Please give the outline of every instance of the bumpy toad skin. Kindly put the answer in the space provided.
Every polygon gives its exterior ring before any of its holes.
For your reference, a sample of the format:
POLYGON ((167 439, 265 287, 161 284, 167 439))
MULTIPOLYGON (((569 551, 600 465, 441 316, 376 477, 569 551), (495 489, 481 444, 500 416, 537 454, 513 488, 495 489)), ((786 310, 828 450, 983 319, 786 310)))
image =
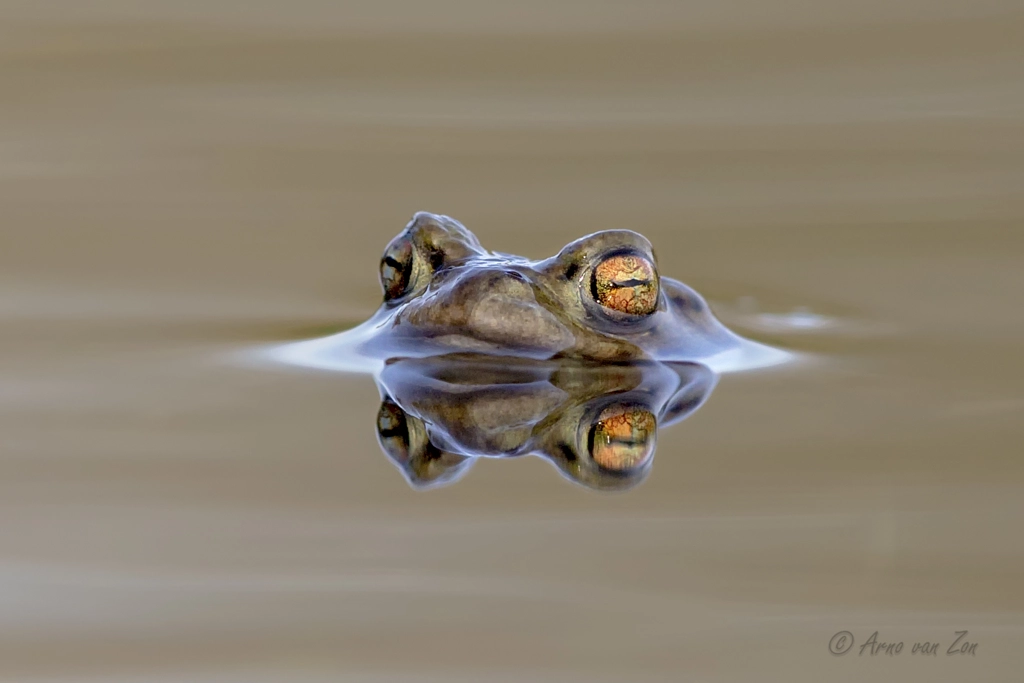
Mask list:
POLYGON ((645 237, 629 230, 605 230, 573 241, 552 257, 538 261, 486 251, 474 235, 459 222, 446 216, 420 212, 387 246, 378 268, 385 299, 373 317, 353 329, 332 336, 281 346, 273 352, 279 360, 304 367, 376 374, 392 359, 466 353, 545 360, 571 359, 597 363, 649 360, 702 363, 717 373, 758 368, 789 361, 791 354, 741 338, 718 322, 701 296, 681 282, 660 275, 652 246, 645 237))
POLYGON ((639 359, 686 360, 724 350, 740 340, 716 320, 701 296, 680 282, 659 276, 652 247, 645 237, 628 230, 607 230, 573 241, 552 258, 532 262, 519 257, 488 253, 465 227, 449 217, 420 212, 388 246, 380 266, 385 300, 375 319, 375 332, 365 350, 376 354, 421 355, 461 351, 539 358, 578 358, 599 361, 619 361, 639 359))

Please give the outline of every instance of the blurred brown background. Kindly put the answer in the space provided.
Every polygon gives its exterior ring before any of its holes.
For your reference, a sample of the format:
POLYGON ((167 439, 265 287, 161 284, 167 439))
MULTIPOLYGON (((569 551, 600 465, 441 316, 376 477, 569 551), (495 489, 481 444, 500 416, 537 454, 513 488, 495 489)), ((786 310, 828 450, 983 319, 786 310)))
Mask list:
POLYGON ((908 2, 436 2, 6 1, 0 14, 0 681, 715 681, 1014 681, 1024 663, 1021 424, 1024 263, 1024 7, 1007 0, 908 2), (661 436, 654 473, 642 488, 604 497, 569 485, 542 461, 484 462, 452 488, 416 494, 380 454, 372 434, 377 395, 369 378, 295 372, 231 361, 232 352, 366 318, 380 302, 375 270, 383 246, 420 208, 457 216, 491 249, 540 258, 586 232, 620 226, 644 232, 656 246, 662 271, 699 288, 725 321, 762 340, 815 353, 813 361, 785 370, 724 377, 707 407, 661 436), (803 307, 830 323, 805 332, 762 322, 803 307), (882 640, 907 642, 899 657, 856 655, 874 629, 882 640), (841 629, 854 633, 858 647, 841 658, 828 654, 829 639, 841 629), (978 646, 974 657, 949 657, 944 651, 964 628, 978 646), (940 641, 938 657, 911 655, 914 641, 940 641))

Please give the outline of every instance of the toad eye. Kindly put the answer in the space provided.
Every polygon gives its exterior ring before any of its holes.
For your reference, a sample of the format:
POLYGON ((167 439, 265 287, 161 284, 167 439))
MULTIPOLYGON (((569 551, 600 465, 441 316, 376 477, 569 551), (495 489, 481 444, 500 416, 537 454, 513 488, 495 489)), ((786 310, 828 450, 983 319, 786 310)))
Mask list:
POLYGON ((386 453, 395 461, 401 463, 407 462, 410 457, 410 435, 405 412, 399 406, 386 398, 380 406, 377 419, 377 428, 379 440, 386 453))
POLYGON ((387 246, 380 264, 380 279, 386 302, 402 296, 408 290, 412 277, 414 253, 411 241, 406 238, 400 237, 387 246))
POLYGON ((592 272, 591 285, 591 293, 595 301, 604 307, 622 313, 641 316, 651 314, 657 308, 659 290, 657 274, 651 261, 644 257, 636 254, 614 254, 599 262, 592 272))
POLYGON ((594 462, 603 469, 615 472, 624 473, 642 466, 649 462, 655 450, 656 432, 657 425, 655 416, 643 407, 617 405, 609 407, 602 411, 591 427, 588 437, 588 449, 594 462))

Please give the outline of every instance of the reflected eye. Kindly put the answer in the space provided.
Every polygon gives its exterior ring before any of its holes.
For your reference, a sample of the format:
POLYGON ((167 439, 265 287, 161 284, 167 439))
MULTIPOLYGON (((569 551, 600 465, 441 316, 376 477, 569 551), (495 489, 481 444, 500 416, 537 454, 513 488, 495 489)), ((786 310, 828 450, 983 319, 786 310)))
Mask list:
POLYGON ((618 405, 606 408, 591 427, 588 442, 588 447, 593 461, 602 468, 616 472, 626 472, 646 464, 654 453, 656 434, 656 418, 652 413, 642 407, 618 405))
POLYGON ((380 407, 377 419, 377 429, 381 445, 389 456, 397 462, 404 463, 409 460, 410 436, 405 412, 397 405, 389 400, 384 400, 380 407))
POLYGON ((619 254, 610 256, 599 263, 593 270, 591 287, 594 300, 604 307, 619 312, 634 315, 648 315, 656 309, 658 300, 658 280, 653 264, 645 257, 634 254, 619 254))
POLYGON ((399 238, 388 245, 380 264, 380 278, 384 293, 384 301, 390 301, 403 295, 407 290, 411 281, 413 265, 413 249, 410 239, 399 238))

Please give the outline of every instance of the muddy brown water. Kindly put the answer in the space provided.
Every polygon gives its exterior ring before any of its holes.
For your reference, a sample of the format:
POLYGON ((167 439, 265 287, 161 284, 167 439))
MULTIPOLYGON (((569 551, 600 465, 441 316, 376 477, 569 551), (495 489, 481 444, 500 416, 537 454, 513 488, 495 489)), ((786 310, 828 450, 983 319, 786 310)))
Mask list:
POLYGON ((399 3, 77 2, 5 2, 0 12, 0 681, 1011 681, 1024 667, 1024 362, 1024 229, 1024 10, 1017 2, 652 2, 399 3), (736 330, 810 355, 807 364, 725 377, 697 415, 661 434, 654 471, 643 485, 625 494, 601 495, 571 485, 541 460, 486 461, 453 487, 415 493, 380 453, 372 430, 378 396, 370 378, 233 362, 238 350, 317 334, 365 319, 380 302, 375 268, 383 246, 419 208, 462 219, 490 249, 543 258, 582 234, 611 226, 637 229, 654 241, 662 271, 695 286, 736 330), (829 654, 830 639, 845 630, 856 644, 845 656, 829 654), (874 630, 879 642, 904 642, 901 653, 861 650, 874 630), (974 655, 946 654, 963 629, 974 655), (924 640, 941 644, 935 656, 911 653, 924 640), (823 324, 794 326, 793 311, 823 324))

